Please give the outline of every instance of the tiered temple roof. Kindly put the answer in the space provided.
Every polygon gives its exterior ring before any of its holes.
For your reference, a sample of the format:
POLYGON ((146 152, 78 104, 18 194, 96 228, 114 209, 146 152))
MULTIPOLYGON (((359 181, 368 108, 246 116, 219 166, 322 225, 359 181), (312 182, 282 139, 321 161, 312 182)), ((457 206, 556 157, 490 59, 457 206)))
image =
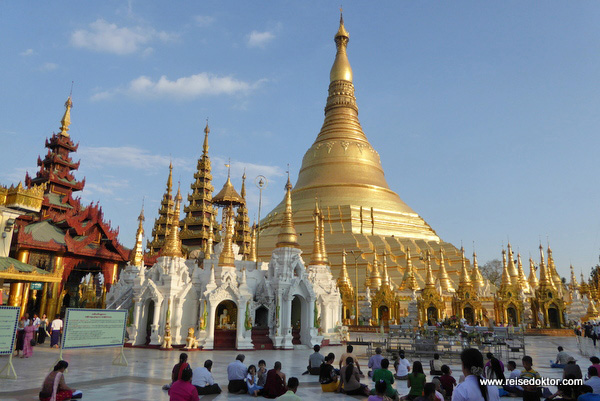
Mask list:
POLYGON ((197 170, 194 174, 194 180, 191 185, 191 193, 187 196, 188 204, 184 207, 185 217, 180 223, 181 229, 181 239, 183 244, 189 252, 196 250, 200 250, 206 253, 206 248, 210 234, 211 226, 217 229, 216 216, 217 212, 212 203, 214 188, 212 184, 211 161, 208 152, 209 148, 208 141, 208 136, 210 129, 207 122, 204 132, 205 134, 202 155, 197 163, 197 170))
POLYGON ((171 162, 169 169, 169 175, 167 181, 165 192, 161 201, 161 205, 158 212, 158 218, 155 219, 154 226, 152 230, 152 241, 148 240, 147 248, 151 257, 157 255, 162 247, 167 233, 168 227, 171 223, 173 215, 174 201, 172 195, 172 173, 173 167, 171 162))

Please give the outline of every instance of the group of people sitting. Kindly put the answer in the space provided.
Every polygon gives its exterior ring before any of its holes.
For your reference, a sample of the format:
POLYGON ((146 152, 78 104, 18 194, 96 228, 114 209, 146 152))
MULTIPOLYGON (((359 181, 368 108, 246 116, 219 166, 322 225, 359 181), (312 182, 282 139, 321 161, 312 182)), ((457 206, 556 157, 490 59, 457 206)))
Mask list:
MULTIPOLYGON (((291 377, 286 382, 286 375, 281 371, 282 367, 281 362, 275 362, 273 369, 267 370, 265 360, 258 361, 258 369, 254 364, 247 367, 244 363, 246 357, 242 354, 238 354, 236 360, 227 365, 228 384, 227 389, 230 394, 250 394, 256 397, 260 395, 264 397, 292 401, 301 399, 295 394, 299 385, 298 378, 291 377)), ((220 386, 215 382, 211 372, 213 363, 210 359, 206 360, 203 367, 198 367, 192 370, 188 362, 188 357, 187 353, 181 353, 179 362, 174 367, 172 371, 172 383, 163 387, 169 391, 170 401, 197 401, 199 395, 218 394, 222 392, 220 386)))
POLYGON ((600 401, 600 358, 593 356, 589 359, 591 364, 587 369, 587 376, 584 378, 582 371, 576 360, 563 349, 563 347, 559 346, 557 356, 555 361, 550 361, 551 368, 556 368, 563 369, 563 379, 566 380, 562 384, 557 386, 558 390, 547 398, 548 400, 587 401, 600 401), (572 379, 585 379, 583 385, 572 385, 572 379))
MULTIPOLYGON (((369 360, 368 366, 370 370, 368 374, 374 383, 374 388, 370 391, 368 386, 359 381, 364 377, 357 359, 353 352, 353 347, 349 345, 339 361, 339 369, 334 368, 335 355, 331 353, 322 357, 323 361, 319 369, 319 380, 323 392, 338 392, 350 395, 358 395, 369 396, 368 401, 398 400, 407 401, 444 401, 448 400, 459 401, 467 400, 476 401, 481 401, 482 397, 487 401, 495 401, 499 399, 499 390, 493 386, 485 386, 481 381, 485 378, 483 357, 478 349, 465 349, 461 355, 463 370, 462 383, 458 385, 448 365, 444 365, 437 354, 430 363, 430 374, 435 377, 428 383, 421 361, 416 361, 411 365, 402 352, 394 357, 393 371, 390 370, 390 361, 382 355, 382 350, 377 348, 369 360), (401 397, 393 386, 395 380, 406 380, 409 389, 408 394, 401 397)), ((314 352, 310 357, 307 373, 315 374, 314 362, 318 360, 319 347, 315 345, 314 352)))

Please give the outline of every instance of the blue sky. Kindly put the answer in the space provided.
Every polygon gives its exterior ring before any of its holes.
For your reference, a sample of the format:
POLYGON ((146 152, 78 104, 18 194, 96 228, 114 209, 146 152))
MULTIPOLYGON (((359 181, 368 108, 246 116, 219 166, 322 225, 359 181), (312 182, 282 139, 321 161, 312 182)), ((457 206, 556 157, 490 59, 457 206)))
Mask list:
MULTIPOLYGON (((26 171, 34 172, 37 156, 45 153, 44 139, 58 130, 71 84, 74 80, 71 135, 80 145, 77 157, 82 159, 78 178, 86 177, 85 202, 100 201, 107 219, 120 228, 120 240, 127 246, 133 246, 138 211, 145 196, 146 230, 150 232, 164 188, 170 158, 175 166, 174 177, 187 192, 201 151, 205 118, 210 118, 210 142, 216 190, 220 189, 226 176, 225 162, 231 157, 234 182, 239 189, 244 166, 251 180, 260 173, 270 180, 263 199, 263 216, 281 200, 288 162, 294 182, 302 159, 321 127, 339 15, 338 2, 202 1, 0 2, 0 88, 0 136, 4 160, 0 183, 11 184, 23 179, 26 171)), ((531 251, 537 260, 539 241, 550 242, 561 275, 568 275, 568 263, 585 272, 598 261, 600 242, 597 175, 600 117, 600 2, 542 2, 422 1, 344 2, 344 18, 351 37, 348 52, 353 69, 361 123, 372 145, 379 151, 389 185, 445 239, 472 252, 474 240, 480 263, 498 257, 507 240, 527 258, 531 251)), ((251 219, 257 215, 258 191, 249 184, 249 206, 251 219)))

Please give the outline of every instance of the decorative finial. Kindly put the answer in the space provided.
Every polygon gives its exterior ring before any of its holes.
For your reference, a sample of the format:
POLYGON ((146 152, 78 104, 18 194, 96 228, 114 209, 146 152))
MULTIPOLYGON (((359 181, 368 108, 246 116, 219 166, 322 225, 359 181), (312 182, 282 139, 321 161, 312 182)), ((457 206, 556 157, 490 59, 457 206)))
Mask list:
POLYGON ((72 84, 70 95, 65 103, 65 109, 66 109, 62 119, 61 120, 60 135, 67 137, 69 137, 68 130, 69 132, 69 127, 71 123, 70 116, 70 111, 73 105, 72 100, 72 95, 73 81, 72 84))
POLYGON ((206 125, 204 131, 205 134, 203 146, 203 155, 206 156, 208 155, 209 146, 208 143, 208 134, 210 133, 210 129, 208 123, 208 117, 206 120, 206 125))
POLYGON ((230 169, 231 165, 230 158, 228 159, 228 163, 225 164, 225 168, 226 166, 228 170, 228 181, 230 178, 230 169))
POLYGON ((275 247, 290 247, 299 248, 298 237, 293 223, 292 214, 292 201, 291 194, 292 186, 288 175, 288 180, 285 187, 286 191, 285 200, 285 210, 284 212, 280 231, 278 235, 278 240, 275 247))

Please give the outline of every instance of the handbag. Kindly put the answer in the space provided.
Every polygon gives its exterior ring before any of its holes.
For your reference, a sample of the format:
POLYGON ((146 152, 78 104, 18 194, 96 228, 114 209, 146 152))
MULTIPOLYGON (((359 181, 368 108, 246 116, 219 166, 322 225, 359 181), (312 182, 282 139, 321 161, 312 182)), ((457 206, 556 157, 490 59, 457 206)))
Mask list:
POLYGON ((37 344, 35 339, 31 339, 30 341, 30 345, 33 346, 35 346, 37 344))

